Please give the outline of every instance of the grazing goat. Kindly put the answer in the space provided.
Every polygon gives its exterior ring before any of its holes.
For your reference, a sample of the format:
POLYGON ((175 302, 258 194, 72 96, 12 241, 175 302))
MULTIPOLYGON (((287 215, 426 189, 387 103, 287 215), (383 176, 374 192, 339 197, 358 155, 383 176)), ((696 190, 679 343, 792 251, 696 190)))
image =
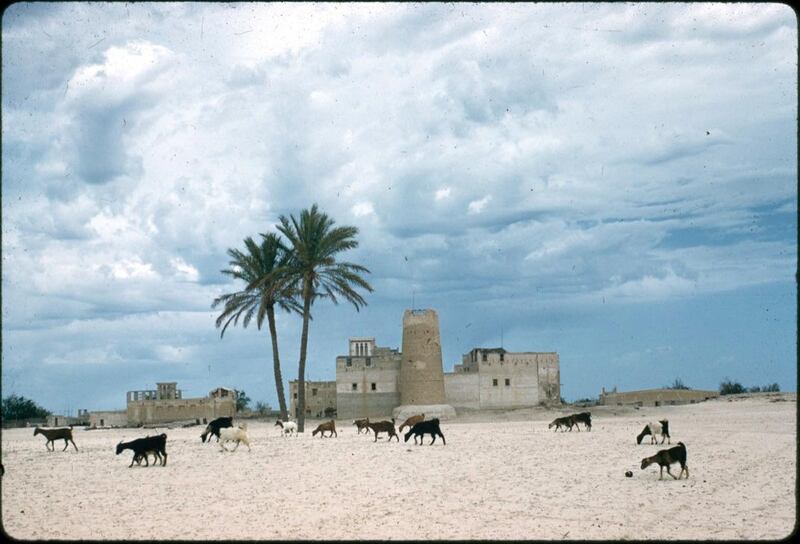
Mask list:
POLYGON ((54 441, 62 439, 65 441, 65 445, 62 451, 66 450, 70 442, 72 443, 76 451, 79 451, 72 437, 72 428, 43 429, 37 426, 34 431, 34 436, 41 434, 45 436, 47 440, 46 443, 46 449, 49 451, 54 451, 54 441))
POLYGON ((220 429, 220 444, 221 450, 227 450, 225 443, 233 441, 237 443, 234 449, 228 451, 235 451, 238 447, 240 443, 244 443, 248 446, 248 451, 251 451, 250 443, 246 432, 247 428, 246 424, 242 424, 237 427, 225 428, 220 429))
POLYGON ((677 446, 667 449, 658 451, 655 455, 643 459, 641 465, 641 469, 645 469, 648 466, 654 463, 658 463, 660 467, 660 474, 659 481, 663 476, 663 470, 665 466, 669 475, 679 480, 685 470, 687 480, 689 476, 689 470, 686 462, 687 454, 685 445, 680 441, 677 446), (677 462, 681 464, 681 471, 677 478, 670 472, 670 465, 677 462))
POLYGON ((572 415, 568 416, 560 417, 555 419, 548 425, 548 429, 549 429, 555 426, 557 432, 563 426, 568 427, 571 432, 573 425, 577 425, 572 415))
POLYGON ((232 427, 233 425, 232 421, 233 417, 229 416, 227 417, 220 417, 209 422, 205 430, 201 435, 201 440, 205 443, 208 436, 209 443, 210 441, 209 434, 217 436, 217 442, 219 442, 220 436, 220 429, 232 427))
POLYGON ((663 444, 665 437, 668 441, 668 444, 671 444, 671 440, 669 432, 669 425, 668 420, 660 420, 656 423, 651 422, 646 425, 641 433, 637 437, 637 444, 640 444, 645 436, 650 435, 651 437, 651 444, 656 444, 655 434, 661 434, 662 436, 661 444, 663 444))
POLYGON ((165 447, 167 435, 164 433, 156 436, 148 436, 144 438, 140 438, 127 442, 120 442, 116 447, 116 456, 126 449, 132 450, 134 454, 131 463, 128 468, 132 467, 133 463, 138 460, 140 464, 143 457, 147 466, 149 466, 148 458, 148 454, 153 453, 162 466, 165 466, 167 461, 167 455, 165 447))
POLYGON ((358 419, 354 420, 353 424, 357 427, 357 434, 360 434, 362 430, 365 430, 368 435, 369 433, 369 418, 362 419, 358 419))
POLYGON ((572 415, 574 423, 579 432, 580 431, 578 423, 585 423, 587 431, 591 431, 592 426, 591 421, 591 416, 590 412, 583 412, 572 415))
POLYGON ((275 426, 280 426, 282 429, 282 434, 283 436, 291 434, 296 433, 297 429, 297 424, 292 421, 288 421, 284 422, 279 419, 275 422, 275 426))
POLYGON ((407 442, 409 438, 413 435, 415 444, 417 443, 417 437, 421 438, 418 445, 422 445, 425 434, 430 434, 432 437, 431 445, 434 443, 437 435, 442 439, 443 444, 446 444, 445 438, 440 429, 438 417, 427 421, 422 421, 415 424, 411 428, 405 435, 404 442, 407 442))
POLYGON ((389 442, 392 437, 395 437, 399 443, 399 438, 396 433, 394 425, 395 421, 393 417, 391 421, 381 421, 374 423, 369 423, 369 426, 372 430, 375 436, 374 442, 376 442, 378 438, 379 432, 385 432, 389 434, 389 442))
POLYGON ((423 414, 415 415, 408 418, 403 422, 399 428, 399 432, 402 434, 404 427, 408 426, 410 428, 416 424, 420 422, 424 421, 424 412, 423 414))
POLYGON ((323 439, 325 436, 325 432, 327 431, 331 432, 330 437, 335 436, 339 437, 335 427, 335 420, 329 420, 329 421, 319 424, 316 429, 312 433, 312 437, 319 433, 323 439))

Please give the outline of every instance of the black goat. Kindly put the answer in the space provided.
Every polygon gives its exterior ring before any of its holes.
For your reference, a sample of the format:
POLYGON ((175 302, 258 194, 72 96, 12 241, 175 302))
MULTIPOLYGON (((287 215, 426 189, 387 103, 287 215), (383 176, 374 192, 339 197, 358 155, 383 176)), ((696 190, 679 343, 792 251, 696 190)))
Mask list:
POLYGON ((201 435, 201 440, 205 443, 207 439, 210 442, 209 434, 216 436, 218 442, 220 438, 219 430, 222 428, 233 427, 233 417, 229 416, 227 417, 219 417, 209 422, 205 430, 201 435))
POLYGON ((77 452, 78 449, 74 442, 72 435, 72 428, 42 429, 37 426, 34 431, 34 436, 41 434, 45 436, 47 440, 46 443, 46 449, 49 451, 54 451, 54 441, 61 439, 65 440, 65 445, 62 451, 66 450, 71 441, 77 452), (52 445, 52 450, 50 449, 50 445, 52 445))
POLYGON ((654 463, 658 463, 660 467, 660 474, 659 481, 663 476, 663 470, 665 466, 669 475, 679 480, 685 470, 686 476, 688 480, 689 474, 688 466, 686 463, 687 453, 685 445, 680 441, 677 446, 667 449, 658 451, 655 455, 643 459, 641 465, 641 469, 645 469, 648 466, 654 463), (674 476, 670 470, 670 465, 677 462, 681 464, 681 471, 678 477, 674 476))
POLYGON ((576 428, 580 430, 577 424, 580 422, 586 424, 587 431, 591 431, 592 426, 591 421, 591 412, 583 412, 572 415, 576 428))
POLYGON ((440 429, 438 417, 433 419, 416 423, 405 435, 404 442, 407 442, 409 438, 413 435, 415 444, 417 443, 417 437, 421 438, 418 445, 422 445, 425 434, 430 434, 432 437, 431 445, 435 442, 436 436, 441 437, 443 444, 446 444, 445 438, 440 429))
POLYGON ((371 428, 375 436, 374 442, 376 442, 378 438, 378 434, 381 432, 386 432, 389 436, 389 442, 393 436, 395 437, 399 443, 399 437, 397 436, 396 431, 394 426, 395 420, 393 417, 391 421, 381 421, 373 423, 368 423, 369 428, 371 428))
POLYGON ((167 435, 164 433, 156 436, 148 436, 144 438, 139 438, 129 442, 120 442, 116 447, 116 454, 118 455, 127 448, 135 452, 133 457, 129 469, 138 458, 140 462, 143 457, 147 466, 149 466, 147 454, 153 453, 160 462, 162 466, 165 466, 167 461, 167 455, 165 447, 167 435))

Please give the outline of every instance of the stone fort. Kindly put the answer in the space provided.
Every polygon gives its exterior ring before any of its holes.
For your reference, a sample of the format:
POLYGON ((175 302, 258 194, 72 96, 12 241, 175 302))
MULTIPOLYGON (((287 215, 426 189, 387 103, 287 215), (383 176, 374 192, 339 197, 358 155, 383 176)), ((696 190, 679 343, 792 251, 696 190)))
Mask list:
MULTIPOLYGON (((398 417, 398 408, 431 405, 448 405, 456 409, 511 409, 560 403, 560 364, 557 352, 511 352, 501 348, 474 348, 462 356, 462 362, 455 365, 453 372, 443 372, 438 321, 435 310, 406 310, 404 314, 402 350, 378 346, 374 337, 349 337, 347 355, 336 356, 336 381, 306 381, 306 417, 330 417, 334 412, 339 419, 398 417)), ((297 415, 297 381, 290 381, 290 410, 293 417, 297 415)))

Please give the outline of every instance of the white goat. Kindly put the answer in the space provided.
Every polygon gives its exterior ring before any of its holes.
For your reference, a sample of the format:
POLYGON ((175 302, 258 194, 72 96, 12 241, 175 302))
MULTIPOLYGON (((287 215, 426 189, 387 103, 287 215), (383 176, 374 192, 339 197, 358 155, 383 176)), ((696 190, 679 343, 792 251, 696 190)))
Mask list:
POLYGON ((661 435, 661 445, 666 438, 669 444, 671 443, 671 439, 669 431, 669 424, 668 420, 660 420, 657 422, 650 422, 646 425, 641 433, 637 437, 637 444, 641 444, 642 439, 649 434, 651 438, 651 444, 656 444, 656 434, 661 435))
POLYGON ((275 422, 275 426, 280 426, 282 429, 282 435, 286 435, 293 434, 297 432, 297 426, 296 422, 292 421, 288 421, 284 422, 279 419, 275 422))
POLYGON ((246 432, 247 428, 246 424, 243 424, 237 427, 223 428, 219 429, 220 433, 220 444, 221 450, 234 451, 238 448, 240 441, 246 444, 249 452, 251 449, 249 439, 246 432), (225 443, 231 441, 235 441, 236 445, 233 450, 227 450, 224 445, 225 443))

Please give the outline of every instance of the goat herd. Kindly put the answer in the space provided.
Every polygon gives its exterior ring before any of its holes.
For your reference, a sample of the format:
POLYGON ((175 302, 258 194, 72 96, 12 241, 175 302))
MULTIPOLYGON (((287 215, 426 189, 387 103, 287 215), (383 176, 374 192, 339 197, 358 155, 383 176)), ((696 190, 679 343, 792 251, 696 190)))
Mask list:
MULTIPOLYGON (((660 469, 659 479, 663 479, 663 471, 665 467, 669 475, 676 479, 680 479, 685 471, 687 480, 689 476, 689 471, 686 461, 686 448, 682 441, 677 446, 658 451, 655 455, 642 459, 641 469, 645 469, 652 464, 658 464, 660 469), (675 463, 680 463, 681 471, 677 477, 671 473, 670 466, 675 463)), ((548 426, 548 429, 555 427, 557 431, 567 429, 571 432, 573 427, 580 431, 579 423, 584 423, 587 431, 591 431, 591 415, 588 411, 554 419, 548 426)), ((651 435, 651 444, 656 444, 656 435, 661 435, 661 445, 665 439, 671 444, 668 419, 648 423, 636 439, 636 443, 640 444, 645 436, 651 435)), ((631 477, 632 473, 628 471, 625 476, 631 477)))
MULTIPOLYGON (((129 468, 144 461, 149 466, 149 456, 153 455, 153 463, 165 466, 167 461, 166 444, 167 434, 154 435, 116 444, 116 455, 127 449, 134 453, 129 468)), ((210 441, 212 435, 216 437, 221 449, 227 451, 226 443, 235 442, 234 452, 242 442, 251 450, 246 424, 234 426, 232 417, 221 417, 210 421, 201 436, 202 442, 210 441)), ((659 480, 663 477, 663 468, 675 479, 680 479, 685 471, 688 480, 689 472, 686 462, 686 447, 681 441, 677 446, 658 451, 655 455, 642 459, 641 470, 656 463, 660 468, 659 480), (677 477, 671 473, 670 466, 678 462, 682 469, 677 477)), ((401 434, 406 426, 410 430, 403 436, 406 443, 413 436, 415 444, 421 444, 425 435, 430 433, 432 445, 438 436, 446 444, 437 417, 426 421, 423 413, 408 418, 398 427, 401 434)), ((376 443, 380 433, 387 433, 389 442, 394 437, 399 443, 399 437, 395 429, 395 419, 371 422, 366 418, 353 421, 359 435, 363 429, 367 435, 371 430, 376 443)), ((580 433, 580 423, 584 424, 587 431, 591 431, 591 415, 588 411, 554 419, 547 428, 571 432, 574 426, 580 433)), ((64 440, 66 450, 70 441, 77 452, 71 428, 43 429, 36 426, 34 436, 41 434, 46 437, 46 450, 54 452, 56 440, 64 440)), ((645 436, 651 436, 651 444, 656 444, 656 435, 661 435, 661 445, 665 439, 671 444, 668 420, 648 423, 635 440, 640 445, 645 436)), ((312 432, 312 437, 318 434, 322 437, 338 436, 334 420, 329 420, 318 425, 312 432)), ((297 435, 296 422, 278 420, 274 425, 281 427, 282 436, 297 435)), ((626 476, 632 476, 631 472, 626 472, 626 476)))

